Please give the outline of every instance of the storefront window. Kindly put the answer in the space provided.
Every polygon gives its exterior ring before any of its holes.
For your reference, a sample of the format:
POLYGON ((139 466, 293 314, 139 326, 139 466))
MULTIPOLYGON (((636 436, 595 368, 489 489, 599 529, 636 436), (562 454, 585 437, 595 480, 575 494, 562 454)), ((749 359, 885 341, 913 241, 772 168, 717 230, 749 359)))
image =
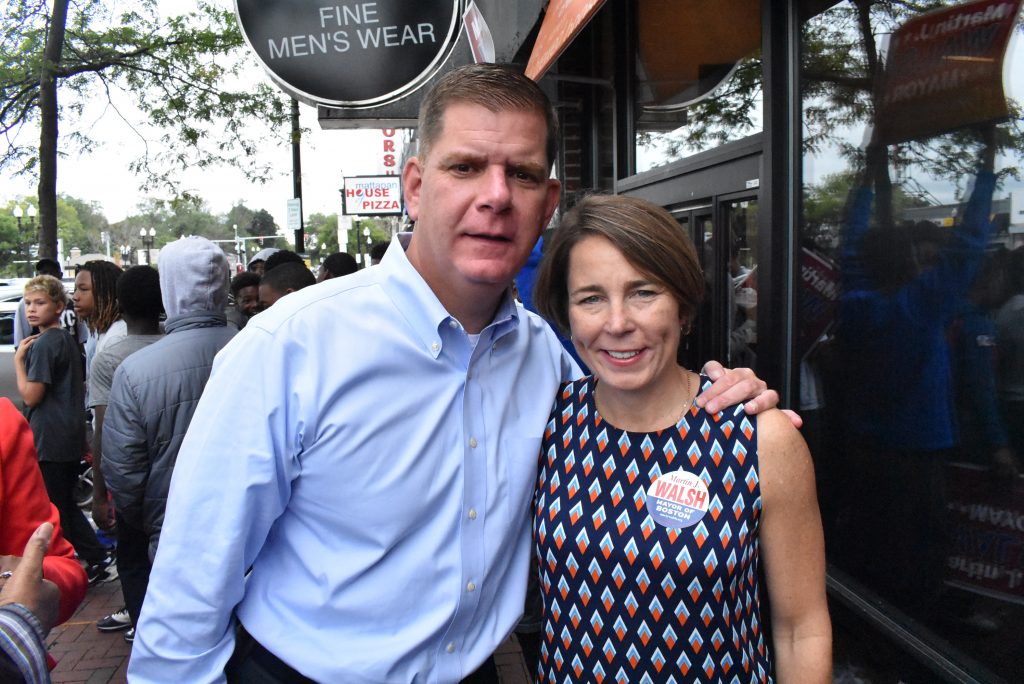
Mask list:
POLYGON ((747 0, 724 0, 714 3, 695 0, 637 2, 637 40, 635 116, 637 172, 642 172, 752 134, 761 130, 760 3, 747 0))
POLYGON ((1008 116, 999 86, 1000 76, 1010 100, 1024 96, 1024 48, 1012 40, 1000 70, 1001 37, 1012 32, 1014 3, 992 2, 940 5, 939 13, 917 14, 907 2, 839 3, 806 22, 802 29, 802 65, 804 177, 796 356, 800 369, 800 407, 815 460, 830 563, 881 599, 884 610, 895 621, 913 620, 924 626, 923 638, 948 645, 942 653, 987 677, 1017 680, 1024 604, 1024 481, 1019 470, 1024 451, 1024 185, 1019 179, 1024 160, 1021 120, 1008 116))

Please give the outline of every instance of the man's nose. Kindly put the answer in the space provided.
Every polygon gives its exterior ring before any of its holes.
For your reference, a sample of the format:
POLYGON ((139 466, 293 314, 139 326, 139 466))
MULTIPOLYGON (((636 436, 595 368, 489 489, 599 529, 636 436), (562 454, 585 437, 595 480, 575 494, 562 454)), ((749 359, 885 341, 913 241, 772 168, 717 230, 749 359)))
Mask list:
POLYGON ((494 211, 499 212, 505 210, 510 204, 511 195, 510 180, 506 171, 502 166, 488 167, 482 178, 483 187, 480 196, 481 204, 489 207, 494 211))

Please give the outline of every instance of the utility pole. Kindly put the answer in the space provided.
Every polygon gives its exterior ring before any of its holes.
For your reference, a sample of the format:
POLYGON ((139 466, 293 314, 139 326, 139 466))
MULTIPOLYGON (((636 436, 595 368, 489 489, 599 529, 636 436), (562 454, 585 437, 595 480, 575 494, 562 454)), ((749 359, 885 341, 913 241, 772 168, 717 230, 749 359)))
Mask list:
POLYGON ((300 151, 301 133, 299 122, 299 101, 292 97, 291 124, 293 179, 293 198, 300 200, 299 226, 294 232, 295 248, 296 252, 301 254, 305 252, 304 239, 304 225, 301 208, 302 191, 301 174, 301 155, 300 151))

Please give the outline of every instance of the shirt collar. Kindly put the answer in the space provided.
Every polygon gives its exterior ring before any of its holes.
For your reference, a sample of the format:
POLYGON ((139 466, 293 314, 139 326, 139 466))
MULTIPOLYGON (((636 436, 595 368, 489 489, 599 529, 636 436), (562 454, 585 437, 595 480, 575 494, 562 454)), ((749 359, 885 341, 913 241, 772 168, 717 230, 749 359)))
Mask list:
MULTIPOLYGON (((382 283, 389 296, 433 357, 437 359, 443 347, 444 337, 441 333, 442 326, 449 327, 453 318, 408 259, 406 252, 412 233, 407 232, 396 235, 377 268, 381 269, 382 283)), ((490 339, 496 339, 515 328, 519 320, 518 310, 509 286, 504 293, 491 323, 483 329, 483 341, 491 328, 490 339)))

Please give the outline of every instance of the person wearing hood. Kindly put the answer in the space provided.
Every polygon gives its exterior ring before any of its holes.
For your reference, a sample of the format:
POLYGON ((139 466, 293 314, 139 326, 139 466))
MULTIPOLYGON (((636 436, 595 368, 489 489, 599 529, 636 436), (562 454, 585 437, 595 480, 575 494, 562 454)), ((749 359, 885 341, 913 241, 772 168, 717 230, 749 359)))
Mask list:
POLYGON ((256 274, 261 277, 264 273, 266 260, 274 254, 280 251, 278 248, 266 248, 257 252, 248 263, 247 270, 256 274))
MULTIPOLYGON (((204 237, 190 236, 169 244, 161 250, 159 281, 166 316, 165 337, 125 358, 114 374, 103 427, 104 474, 119 514, 119 522, 144 531, 149 547, 141 552, 143 562, 147 558, 146 579, 157 548, 173 471, 179 449, 210 374, 214 357, 238 331, 227 324, 225 309, 229 279, 228 261, 221 249, 204 237)), ((145 592, 144 588, 126 605, 133 624, 137 624, 145 592)))

